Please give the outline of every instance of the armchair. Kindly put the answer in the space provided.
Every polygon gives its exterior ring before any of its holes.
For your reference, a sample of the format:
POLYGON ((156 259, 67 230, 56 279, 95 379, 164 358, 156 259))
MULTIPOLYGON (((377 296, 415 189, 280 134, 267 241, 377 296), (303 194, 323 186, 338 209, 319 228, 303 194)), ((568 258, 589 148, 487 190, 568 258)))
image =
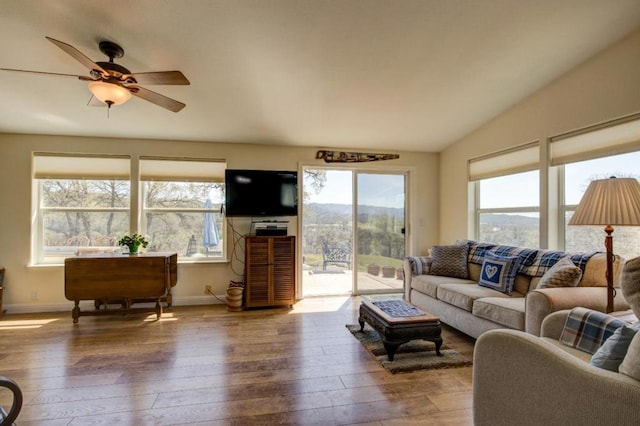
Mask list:
POLYGON ((569 310, 554 313, 546 317, 542 324, 541 337, 514 330, 495 330, 484 333, 477 340, 474 353, 473 386, 473 416, 475 426, 517 425, 636 425, 640 423, 640 381, 620 373, 597 368, 589 364, 591 355, 561 344, 559 340, 569 310))

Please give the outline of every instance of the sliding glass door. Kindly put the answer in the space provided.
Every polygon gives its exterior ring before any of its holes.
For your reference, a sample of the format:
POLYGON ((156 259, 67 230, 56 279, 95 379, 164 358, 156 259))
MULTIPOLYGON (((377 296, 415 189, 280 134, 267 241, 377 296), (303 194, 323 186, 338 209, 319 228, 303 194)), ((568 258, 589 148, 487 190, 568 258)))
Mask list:
POLYGON ((402 260, 405 255, 405 174, 357 173, 357 202, 356 206, 357 252, 356 256, 358 264, 357 287, 359 293, 376 292, 390 292, 402 290, 402 260))
POLYGON ((302 238, 302 293, 304 297, 322 295, 355 294, 383 292, 399 292, 402 288, 401 263, 405 252, 405 199, 406 173, 391 173, 371 172, 347 169, 304 168, 303 173, 302 238))

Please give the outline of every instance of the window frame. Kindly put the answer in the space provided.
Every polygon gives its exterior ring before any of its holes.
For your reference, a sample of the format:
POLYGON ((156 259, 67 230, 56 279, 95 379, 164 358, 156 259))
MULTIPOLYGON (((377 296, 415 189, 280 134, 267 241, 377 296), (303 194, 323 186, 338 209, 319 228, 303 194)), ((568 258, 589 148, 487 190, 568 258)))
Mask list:
MULTIPOLYGON (((122 248, 116 245, 110 250, 105 247, 91 246, 79 251, 79 246, 69 246, 69 250, 60 251, 60 255, 45 256, 45 216, 49 213, 75 212, 80 213, 126 213, 128 221, 127 232, 146 234, 145 212, 169 213, 173 212, 198 213, 217 213, 224 202, 224 171, 226 167, 226 161, 221 159, 145 157, 111 154, 84 154, 57 152, 32 152, 32 205, 30 266, 58 266, 64 263, 65 258, 79 254, 101 251, 121 252, 122 248), (185 179, 180 179, 181 175, 171 174, 166 182, 214 182, 221 186, 222 199, 211 210, 204 207, 172 208, 145 208, 144 203, 144 181, 140 174, 141 164, 146 160, 174 161, 183 165, 185 179), (128 207, 54 206, 44 206, 44 191, 45 180, 59 180, 126 181, 128 185, 128 207), (203 163, 216 163, 215 174, 213 178, 205 176, 201 167, 203 163), (109 163, 109 160, 126 160, 126 166, 120 161, 109 163)), ((226 240, 227 217, 221 214, 221 224, 218 228, 221 242, 221 256, 209 256, 198 258, 189 258, 179 255, 179 263, 220 263, 229 261, 228 244, 226 240)), ((158 173, 157 166, 152 172, 158 173)))
POLYGON ((468 163, 468 169, 470 196, 472 203, 472 228, 471 237, 477 240, 481 239, 480 218, 484 214, 538 213, 538 240, 537 245, 541 246, 542 238, 541 200, 542 194, 540 190, 541 175, 540 166, 540 141, 534 141, 490 154, 470 159, 468 163), (537 171, 538 197, 538 206, 499 207, 481 208, 481 182, 490 179, 515 175, 534 171, 537 171))
MULTIPOLYGON (((472 182, 474 193, 474 239, 481 240, 480 231, 481 233, 481 228, 480 219, 482 214, 507 214, 520 213, 524 214, 531 213, 538 213, 538 247, 540 245, 542 230, 540 225, 541 221, 540 215, 541 217, 540 201, 537 206, 500 207, 485 208, 481 208, 481 185, 482 181, 490 178, 480 179, 472 182)), ((504 177, 529 172, 533 170, 528 171, 515 173, 501 176, 504 177)), ((538 171, 538 186, 540 182, 540 174, 538 171)))
MULTIPOLYGON (((149 180, 140 180, 140 223, 138 227, 143 235, 148 235, 147 213, 157 213, 161 214, 168 213, 202 214, 209 213, 216 213, 220 212, 220 203, 217 203, 210 209, 203 207, 198 208, 194 207, 147 207, 145 204, 146 197, 145 188, 145 182, 156 182, 149 180)), ((217 256, 193 257, 185 256, 178 252, 178 263, 212 263, 227 262, 228 260, 226 239, 227 219, 226 215, 221 215, 222 222, 218 229, 220 235, 221 247, 221 254, 217 256)), ((222 195, 224 195, 225 187, 222 181, 222 195)), ((175 181, 164 181, 168 183, 183 182, 185 181, 175 181)), ((188 181, 192 183, 205 183, 203 182, 198 182, 188 181)))

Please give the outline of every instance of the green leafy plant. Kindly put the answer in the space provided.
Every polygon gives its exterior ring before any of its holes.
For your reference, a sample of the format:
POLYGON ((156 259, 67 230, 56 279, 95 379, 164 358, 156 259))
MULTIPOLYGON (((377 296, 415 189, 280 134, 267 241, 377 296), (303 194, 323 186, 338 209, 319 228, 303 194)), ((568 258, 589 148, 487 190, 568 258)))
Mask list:
POLYGON ((131 235, 126 235, 121 238, 118 242, 118 246, 128 246, 130 253, 136 253, 141 245, 144 248, 148 247, 149 241, 143 236, 135 233, 131 235))

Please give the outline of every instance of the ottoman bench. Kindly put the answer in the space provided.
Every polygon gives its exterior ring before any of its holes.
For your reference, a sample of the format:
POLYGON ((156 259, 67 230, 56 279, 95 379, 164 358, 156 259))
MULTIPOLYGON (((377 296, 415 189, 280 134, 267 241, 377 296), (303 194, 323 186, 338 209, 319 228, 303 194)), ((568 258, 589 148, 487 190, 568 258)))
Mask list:
POLYGON ((439 318, 430 313, 421 310, 399 299, 382 300, 376 301, 367 299, 363 299, 359 309, 359 318, 360 330, 362 331, 366 322, 380 335, 389 360, 392 361, 399 346, 412 340, 421 339, 434 342, 436 346, 436 355, 442 356, 440 349, 442 345, 441 330, 441 325, 439 318))

